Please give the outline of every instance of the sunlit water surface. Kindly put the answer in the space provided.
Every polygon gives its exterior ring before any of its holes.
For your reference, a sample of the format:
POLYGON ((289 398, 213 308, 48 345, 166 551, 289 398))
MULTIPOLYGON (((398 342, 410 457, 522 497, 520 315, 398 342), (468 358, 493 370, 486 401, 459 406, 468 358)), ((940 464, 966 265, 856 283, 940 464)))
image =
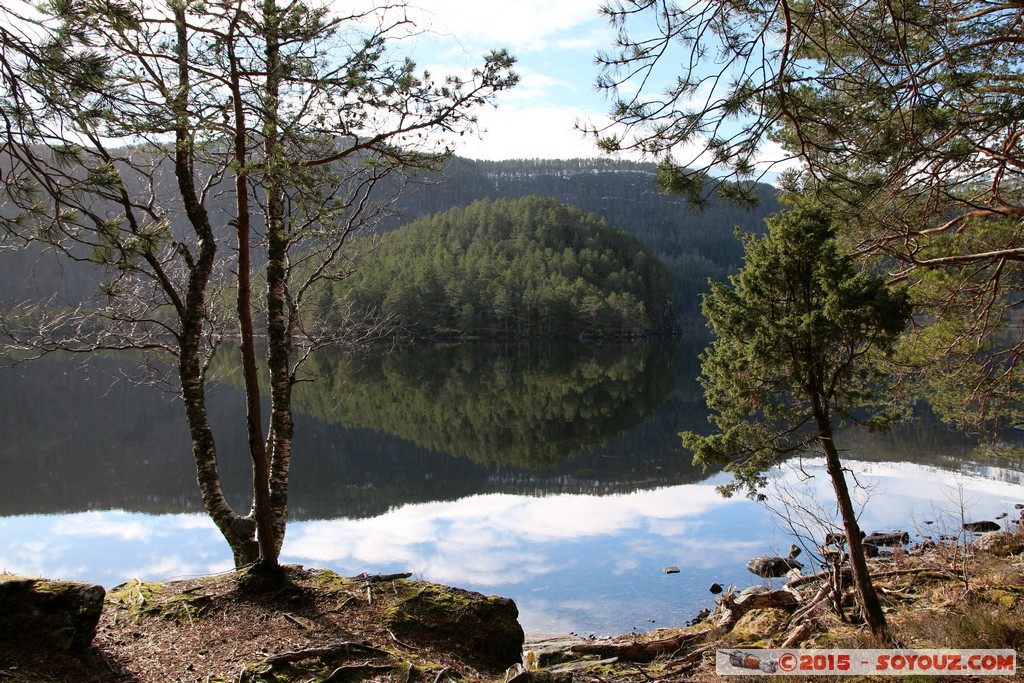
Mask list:
MULTIPOLYGON (((312 567, 326 567, 343 574, 412 571, 415 577, 513 598, 527 632, 618 633, 686 623, 700 608, 712 605, 711 582, 743 587, 760 581, 743 566, 751 556, 776 554, 793 540, 788 525, 761 505, 742 498, 723 499, 713 488, 718 477, 703 484, 683 485, 609 496, 559 495, 545 497, 499 494, 475 495, 455 501, 406 505, 372 518, 298 521, 290 525, 282 560, 312 567), (665 574, 668 566, 679 567, 680 573, 665 574)), ((110 587, 133 577, 157 580, 208 574, 231 569, 230 553, 212 523, 202 514, 149 515, 112 509, 61 515, 31 515, 0 518, 0 566, 11 572, 94 581, 110 587)), ((867 530, 907 529, 916 534, 952 530, 959 524, 961 497, 971 518, 991 519, 1002 511, 1014 516, 1013 504, 1024 500, 1024 485, 974 476, 950 477, 948 472, 915 465, 851 463, 852 467, 872 490, 861 520, 867 530)), ((810 485, 821 490, 820 500, 827 500, 828 482, 820 465, 806 465, 800 474, 791 468, 779 474, 791 489, 809 486, 802 474, 816 475, 810 485)))

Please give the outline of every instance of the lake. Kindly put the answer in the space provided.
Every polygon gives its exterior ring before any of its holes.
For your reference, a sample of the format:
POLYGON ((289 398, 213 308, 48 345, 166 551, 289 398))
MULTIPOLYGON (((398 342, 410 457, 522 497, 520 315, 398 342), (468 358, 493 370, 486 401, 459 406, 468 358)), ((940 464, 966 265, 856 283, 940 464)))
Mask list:
MULTIPOLYGON (((791 507, 818 500, 817 518, 834 518, 831 490, 818 460, 791 463, 773 474, 773 489, 786 492, 791 508, 720 496, 714 488, 725 476, 696 469, 679 442, 678 431, 707 428, 695 359, 705 340, 694 335, 670 344, 468 344, 351 355, 329 350, 315 356, 307 369, 319 380, 301 385, 296 397, 296 439, 291 484, 291 519, 281 559, 346 574, 411 571, 415 577, 514 598, 528 633, 612 634, 683 624, 712 602, 711 583, 744 587, 761 581, 744 568, 750 556, 784 553, 794 540, 810 549, 824 534, 823 526, 791 507)), ((157 581, 230 570, 229 548, 201 510, 181 405, 173 394, 123 378, 138 366, 130 358, 48 359, 0 371, 0 465, 0 570, 116 585, 134 577, 157 581)), ((958 531, 961 519, 1016 518, 1015 503, 1024 502, 1024 465, 974 458, 972 443, 924 418, 883 436, 841 432, 843 452, 856 474, 865 530, 905 529, 916 536, 958 531)), ((247 456, 240 389, 229 357, 213 368, 223 380, 210 392, 226 491, 233 504, 246 507, 247 456)))

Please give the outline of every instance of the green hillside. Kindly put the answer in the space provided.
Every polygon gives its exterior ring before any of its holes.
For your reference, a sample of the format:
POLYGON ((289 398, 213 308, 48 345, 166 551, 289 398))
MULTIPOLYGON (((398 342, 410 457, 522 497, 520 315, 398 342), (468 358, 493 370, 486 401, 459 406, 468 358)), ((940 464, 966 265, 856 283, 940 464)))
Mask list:
POLYGON ((414 336, 494 336, 545 337, 633 335, 669 330, 676 318, 672 305, 673 279, 655 255, 634 238, 608 225, 604 220, 548 198, 528 197, 515 200, 483 200, 422 219, 384 236, 376 250, 361 261, 355 271, 321 300, 319 308, 329 326, 341 326, 345 321, 330 318, 343 310, 388 321, 388 328, 414 336))
POLYGON ((699 295, 707 290, 708 278, 721 281, 738 268, 742 260, 742 246, 733 233, 735 229, 761 234, 765 217, 779 210, 776 188, 766 184, 756 185, 757 207, 749 208, 712 197, 704 210, 697 210, 682 198, 659 193, 654 183, 656 164, 600 158, 563 160, 526 159, 494 161, 475 161, 457 157, 450 160, 439 175, 424 177, 420 186, 409 189, 399 202, 400 216, 386 223, 386 229, 397 228, 412 219, 466 205, 480 199, 517 198, 533 195, 547 197, 597 215, 631 235, 653 251, 666 266, 675 281, 677 306, 680 315, 691 317, 700 315, 699 295))

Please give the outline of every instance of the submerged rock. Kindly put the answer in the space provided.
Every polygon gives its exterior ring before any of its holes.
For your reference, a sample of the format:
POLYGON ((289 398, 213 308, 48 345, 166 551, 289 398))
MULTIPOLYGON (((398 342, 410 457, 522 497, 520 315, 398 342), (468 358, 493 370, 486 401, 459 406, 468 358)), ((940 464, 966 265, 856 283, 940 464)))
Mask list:
POLYGON ((105 591, 102 586, 89 583, 0 575, 0 639, 12 641, 47 641, 61 649, 84 649, 92 643, 103 607, 105 591))

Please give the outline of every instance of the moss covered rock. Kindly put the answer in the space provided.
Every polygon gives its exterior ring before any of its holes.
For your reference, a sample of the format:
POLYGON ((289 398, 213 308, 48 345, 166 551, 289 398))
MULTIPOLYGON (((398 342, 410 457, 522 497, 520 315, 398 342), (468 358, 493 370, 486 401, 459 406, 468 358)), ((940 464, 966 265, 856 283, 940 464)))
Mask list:
POLYGON ((444 648, 482 670, 500 672, 521 661, 525 633, 518 621, 518 609, 511 599, 492 596, 488 597, 474 592, 432 584, 424 584, 421 589, 393 605, 384 613, 384 620, 397 637, 430 643, 444 648))
POLYGON ((81 649, 91 645, 103 607, 105 591, 102 586, 89 583, 0 575, 0 639, 14 641, 46 641, 61 649, 81 649))
POLYGON ((767 608, 750 610, 740 617, 731 631, 743 640, 758 640, 769 637, 779 632, 782 626, 790 616, 788 611, 777 608, 767 608))

